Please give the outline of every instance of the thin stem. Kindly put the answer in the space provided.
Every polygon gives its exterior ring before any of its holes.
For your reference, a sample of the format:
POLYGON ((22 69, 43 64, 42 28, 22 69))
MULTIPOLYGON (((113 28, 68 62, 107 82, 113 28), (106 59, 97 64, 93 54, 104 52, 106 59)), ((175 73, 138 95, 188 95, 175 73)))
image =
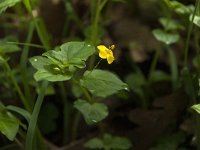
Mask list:
MULTIPOLYGON (((29 50, 29 46, 24 46, 21 56, 20 60, 21 74, 21 78, 24 80, 22 80, 24 88, 25 95, 27 100, 29 100, 29 104, 31 100, 31 94, 28 82, 27 71, 27 65, 29 50)), ((34 29, 34 24, 32 23, 30 23, 29 28, 29 32, 27 38, 26 43, 30 43, 33 35, 34 29)))
POLYGON ((27 133, 25 146, 25 150, 32 150, 33 148, 33 143, 35 132, 37 122, 39 113, 41 108, 41 106, 43 102, 45 94, 45 92, 48 86, 48 81, 43 81, 41 88, 41 90, 39 94, 35 105, 34 108, 30 121, 27 133))
POLYGON ((17 148, 17 144, 14 143, 14 144, 7 145, 0 148, 0 150, 7 150, 17 148))
POLYGON ((6 62, 5 61, 5 66, 8 72, 12 82, 13 82, 15 88, 19 96, 21 101, 26 109, 27 110, 30 112, 31 112, 31 108, 29 103, 28 102, 25 98, 17 82, 16 81, 12 71, 8 63, 6 62))
POLYGON ((69 124, 70 120, 70 104, 67 99, 67 96, 66 91, 64 85, 63 81, 62 83, 61 81, 59 84, 61 91, 62 100, 63 104, 63 144, 65 144, 69 142, 70 128, 69 124))
POLYGON ((196 0, 195 7, 192 17, 192 18, 189 24, 189 27, 187 35, 185 48, 184 51, 185 52, 184 55, 184 67, 187 67, 188 59, 189 45, 190 40, 193 27, 193 22, 195 15, 197 11, 197 10, 200 0, 196 0))
POLYGON ((99 65, 102 60, 103 59, 100 59, 97 64, 96 64, 92 70, 96 69, 99 65))
MULTIPOLYGON (((93 45, 96 45, 97 43, 98 27, 98 25, 100 14, 103 8, 107 2, 109 0, 102 0, 104 1, 99 4, 100 5, 94 4, 94 1, 92 1, 92 6, 94 7, 98 7, 96 8, 92 8, 92 11, 95 11, 94 16, 92 14, 92 21, 93 21, 92 25, 92 29, 91 42, 93 45)), ((95 56, 94 56, 90 58, 89 67, 90 70, 93 66, 95 61, 95 56)))
POLYGON ((171 77, 173 88, 174 90, 177 86, 178 76, 178 69, 176 56, 174 52, 170 47, 171 46, 167 46, 168 53, 170 62, 171 77))
POLYGON ((16 138, 15 137, 15 142, 16 142, 20 149, 24 150, 24 147, 22 143, 16 138))
POLYGON ((32 47, 41 48, 46 48, 44 46, 36 44, 29 43, 15 42, 7 42, 7 43, 20 45, 32 47))
POLYGON ((31 0, 23 0, 23 2, 27 10, 30 15, 31 16, 36 28, 38 35, 40 39, 40 40, 44 46, 46 50, 48 50, 52 47, 51 46, 48 33, 43 21, 37 17, 34 16, 32 12, 32 7, 30 1, 31 0))
POLYGON ((159 58, 160 50, 156 50, 156 52, 154 56, 153 60, 151 64, 149 73, 148 78, 148 82, 150 82, 153 72, 155 71, 158 59, 159 58))
POLYGON ((84 95, 88 102, 93 103, 94 101, 86 89, 80 85, 80 82, 73 78, 72 77, 73 82, 79 86, 84 95))
POLYGON ((77 112, 75 116, 75 118, 72 129, 72 141, 74 141, 76 139, 79 125, 81 114, 80 112, 77 112))
POLYGON ((100 13, 102 10, 104 6, 107 2, 109 0, 103 0, 102 4, 101 2, 100 4, 97 8, 94 19, 93 25, 92 40, 92 44, 95 45, 96 45, 97 36, 98 30, 98 25, 100 14, 100 13))

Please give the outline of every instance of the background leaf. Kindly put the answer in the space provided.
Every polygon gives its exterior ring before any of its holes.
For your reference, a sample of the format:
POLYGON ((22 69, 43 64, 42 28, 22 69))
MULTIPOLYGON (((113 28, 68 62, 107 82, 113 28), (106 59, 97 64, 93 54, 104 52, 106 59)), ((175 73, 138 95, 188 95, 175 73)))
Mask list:
POLYGON ((130 141, 126 138, 121 137, 117 136, 113 136, 109 134, 104 134, 103 138, 102 139, 98 138, 93 138, 88 141, 84 146, 88 148, 94 149, 98 149, 113 150, 126 150, 130 149, 132 145, 130 141))
POLYGON ((5 135, 8 139, 12 141, 14 140, 19 128, 20 122, 19 120, 10 113, 5 111, 1 111, 3 112, 0 112, 0 132, 5 135))
POLYGON ((82 113, 84 117, 87 124, 93 124, 98 122, 102 120, 106 117, 108 116, 108 109, 106 105, 102 103, 95 103, 91 104, 84 100, 80 100, 80 99, 76 101, 75 100, 74 107, 77 109, 82 113))
POLYGON ((8 36, 2 39, 0 39, 0 53, 4 54, 7 53, 11 53, 16 52, 20 50, 20 48, 17 44, 13 43, 8 43, 11 42, 17 42, 17 39, 15 37, 11 36, 8 36))
POLYGON ((17 3, 21 1, 19 0, 0 0, 0 14, 4 11, 9 7, 11 7, 15 5, 17 3))
POLYGON ((155 29, 154 31, 153 29, 153 34, 157 40, 164 43, 168 45, 171 44, 176 43, 179 39, 179 35, 174 33, 169 33, 162 31, 164 30, 159 29, 155 29))

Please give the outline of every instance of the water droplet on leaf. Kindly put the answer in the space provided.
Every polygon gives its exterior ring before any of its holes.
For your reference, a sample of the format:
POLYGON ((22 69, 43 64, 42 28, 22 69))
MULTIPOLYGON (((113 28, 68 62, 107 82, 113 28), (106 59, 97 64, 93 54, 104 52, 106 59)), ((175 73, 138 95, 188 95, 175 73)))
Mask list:
POLYGON ((36 57, 34 60, 35 61, 37 61, 36 57))
POLYGON ((124 89, 128 91, 129 90, 126 86, 124 89))
POLYGON ((92 120, 92 122, 96 123, 97 121, 96 120, 92 120))

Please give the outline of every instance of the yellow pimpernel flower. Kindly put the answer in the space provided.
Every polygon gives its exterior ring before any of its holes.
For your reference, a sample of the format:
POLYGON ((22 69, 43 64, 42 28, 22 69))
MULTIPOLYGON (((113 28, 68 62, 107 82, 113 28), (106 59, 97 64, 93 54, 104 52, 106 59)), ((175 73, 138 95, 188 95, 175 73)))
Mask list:
POLYGON ((114 60, 113 52, 112 51, 115 47, 115 45, 113 45, 108 48, 107 47, 103 45, 101 45, 97 46, 97 47, 99 51, 99 57, 103 59, 107 59, 108 64, 111 64, 114 60))

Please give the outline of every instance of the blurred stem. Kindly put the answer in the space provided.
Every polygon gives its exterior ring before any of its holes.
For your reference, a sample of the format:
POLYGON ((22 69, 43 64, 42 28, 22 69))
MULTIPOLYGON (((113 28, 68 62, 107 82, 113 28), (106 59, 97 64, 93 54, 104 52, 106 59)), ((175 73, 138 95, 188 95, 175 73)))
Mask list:
POLYGON ((178 76, 178 69, 176 56, 174 52, 170 47, 171 46, 167 45, 167 49, 169 57, 170 62, 169 60, 170 65, 171 75, 172 85, 174 90, 177 86, 178 76))
POLYGON ((14 75, 8 63, 6 61, 5 64, 6 70, 7 70, 12 82, 13 82, 15 88, 19 96, 21 101, 27 111, 28 110, 30 112, 31 112, 31 108, 29 103, 28 102, 25 98, 18 84, 15 79, 14 75))
POLYGON ((7 42, 7 43, 21 45, 31 47, 42 48, 46 48, 44 46, 36 44, 29 43, 15 42, 7 42))
MULTIPOLYGON (((29 46, 24 46, 21 56, 20 60, 21 74, 22 81, 24 88, 24 90, 26 98, 29 102, 30 104, 31 102, 31 94, 29 86, 28 75, 27 76, 28 71, 27 69, 27 65, 29 50, 29 46)), ((33 35, 34 29, 34 24, 31 22, 29 26, 29 31, 26 41, 26 43, 30 43, 33 35)))
POLYGON ((33 11, 32 8, 30 1, 31 0, 23 0, 23 2, 27 10, 30 15, 31 16, 36 28, 38 35, 40 39, 40 40, 44 46, 46 50, 48 50, 52 47, 51 46, 49 39, 49 36, 47 32, 47 30, 43 22, 40 18, 34 16, 32 12, 33 11))
MULTIPOLYGON (((92 11, 91 9, 92 13, 91 11, 92 15, 92 31, 91 38, 91 42, 95 47, 97 44, 98 30, 98 26, 100 14, 103 8, 107 2, 109 0, 103 0, 102 2, 99 0, 97 1, 101 4, 98 4, 96 1, 98 0, 92 0, 91 3, 92 11)), ((94 65, 95 61, 95 56, 92 56, 90 59, 89 65, 89 69, 92 69, 94 65)))
POLYGON ((17 145, 18 145, 21 150, 24 150, 24 147, 22 143, 16 138, 15 137, 15 141, 17 145))
POLYGON ((160 51, 161 50, 157 49, 152 62, 151 64, 149 73, 148 78, 148 82, 152 81, 151 80, 152 75, 156 68, 156 67, 158 60, 160 52, 160 51))
POLYGON ((74 122, 72 128, 72 139, 71 137, 72 141, 76 140, 78 131, 79 125, 81 114, 81 113, 77 111, 76 115, 75 116, 74 122))
POLYGON ((70 119, 70 105, 67 99, 67 96, 66 91, 64 85, 63 81, 62 83, 61 81, 59 84, 61 91, 62 100, 63 104, 63 144, 67 144, 69 141, 70 129, 69 131, 70 127, 69 125, 70 119))
POLYGON ((195 115, 196 127, 195 126, 196 130, 197 138, 196 137, 197 143, 197 150, 200 150, 200 119, 199 114, 196 113, 195 115))
POLYGON ((187 67, 188 62, 188 58, 189 44, 192 32, 193 26, 193 21, 196 13, 198 9, 197 9, 199 5, 200 0, 196 0, 195 5, 195 7, 194 12, 193 12, 191 21, 189 23, 189 27, 187 35, 185 48, 184 51, 184 67, 187 67))
POLYGON ((32 115, 30 120, 28 129, 27 133, 25 146, 25 150, 32 150, 33 148, 33 143, 35 132, 37 122, 39 113, 41 108, 41 104, 42 105, 46 90, 48 86, 48 81, 43 81, 42 84, 41 89, 39 93, 38 97, 36 101, 36 103, 34 107, 32 115))
POLYGON ((12 144, 11 144, 4 146, 1 147, 0 150, 8 150, 12 149, 17 148, 18 145, 14 143, 12 144))
POLYGON ((195 28, 194 39, 196 52, 197 56, 198 61, 197 59, 197 61, 198 65, 197 63, 198 66, 197 71, 199 76, 200 74, 200 52, 199 39, 199 30, 196 26, 195 28))
POLYGON ((95 45, 96 45, 97 41, 98 28, 98 24, 100 15, 100 13, 107 2, 109 0, 103 0, 98 6, 97 4, 97 8, 95 14, 93 23, 92 28, 92 44, 95 45))

